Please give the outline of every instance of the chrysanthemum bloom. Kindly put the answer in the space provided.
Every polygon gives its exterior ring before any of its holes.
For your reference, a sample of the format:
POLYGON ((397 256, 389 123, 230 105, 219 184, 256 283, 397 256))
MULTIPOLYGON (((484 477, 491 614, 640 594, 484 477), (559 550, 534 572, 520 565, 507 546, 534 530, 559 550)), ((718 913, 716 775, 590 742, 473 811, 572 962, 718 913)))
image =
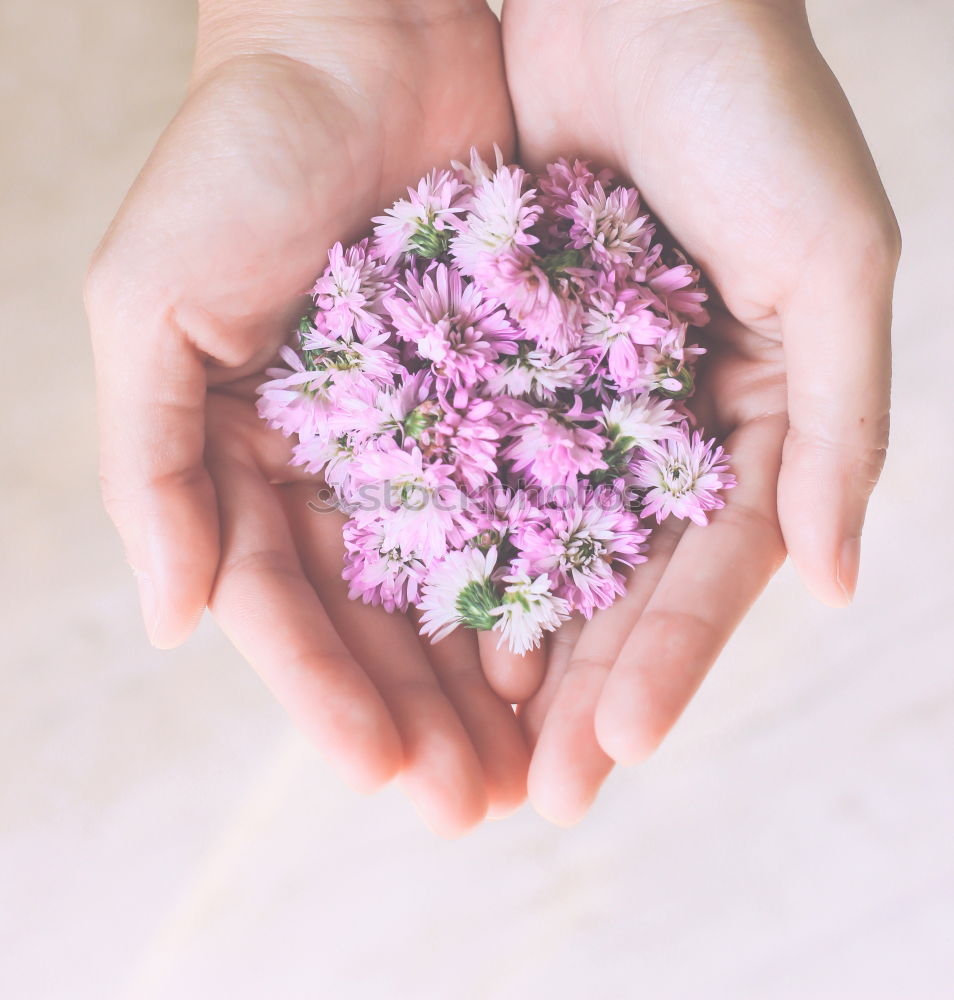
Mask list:
POLYGON ((659 398, 648 392, 640 393, 623 393, 602 410, 602 420, 607 438, 615 450, 629 453, 635 448, 649 448, 663 439, 675 436, 678 432, 674 425, 681 419, 669 398, 659 398))
POLYGON ((600 181, 595 181, 591 187, 575 190, 570 203, 559 211, 571 220, 569 239, 575 249, 588 249, 598 261, 613 267, 620 266, 627 267, 648 250, 654 231, 647 214, 641 214, 640 198, 635 190, 622 187, 607 190, 600 181))
POLYGON ((329 328, 338 333, 344 334, 354 329, 359 336, 383 328, 384 304, 393 287, 394 272, 390 264, 369 255, 367 238, 346 249, 338 242, 329 250, 329 264, 322 276, 315 283, 312 294, 316 304, 329 328))
POLYGON ((530 347, 524 342, 516 354, 503 359, 498 373, 487 379, 487 390, 493 396, 524 397, 539 401, 553 401, 558 390, 573 390, 581 381, 587 365, 581 358, 579 352, 561 355, 539 348, 530 347))
POLYGON ((491 579, 495 568, 497 553, 494 547, 485 552, 475 546, 450 552, 430 572, 425 582, 419 607, 422 612, 421 633, 439 641, 460 625, 479 630, 493 629, 497 619, 496 609, 501 599, 491 579))
POLYGON ((565 600, 551 593, 549 577, 544 572, 532 580, 521 561, 516 562, 514 572, 504 577, 501 582, 504 586, 501 604, 491 612, 498 618, 492 629, 500 633, 498 647, 506 641, 513 652, 522 655, 538 645, 545 632, 554 630, 570 616, 570 604, 565 600))
POLYGON ((680 318, 682 322, 701 326, 708 322, 709 317, 704 305, 707 299, 706 293, 699 288, 699 271, 687 262, 683 254, 675 250, 671 253, 677 263, 668 265, 659 260, 649 270, 647 276, 648 287, 658 298, 659 305, 672 315, 680 318))
POLYGON ((453 478, 453 467, 440 463, 425 463, 421 450, 415 446, 409 451, 397 448, 363 453, 354 459, 352 472, 353 494, 349 498, 356 506, 353 516, 360 526, 381 520, 385 551, 397 547, 426 561, 435 559, 462 542, 469 526, 467 497, 453 478))
POLYGON ((438 407, 435 422, 421 431, 418 441, 427 456, 440 456, 454 467, 456 475, 469 492, 477 490, 498 475, 497 458, 502 418, 493 401, 488 399, 465 399, 456 407, 445 403, 443 408, 438 407))
POLYGON ((584 321, 583 344, 595 352, 597 364, 604 361, 617 389, 626 390, 636 387, 640 371, 640 347, 658 344, 669 332, 669 323, 661 318, 650 308, 650 304, 636 289, 628 288, 618 291, 609 283, 605 283, 590 293, 584 321))
POLYGON ((500 303, 486 296, 476 284, 464 284, 462 274, 439 262, 419 280, 413 272, 408 273, 404 294, 392 296, 387 305, 398 337, 413 343, 418 356, 431 362, 431 368, 438 379, 455 386, 470 388, 498 372, 499 356, 516 353, 516 330, 500 303))
POLYGON ((637 517, 622 506, 618 497, 616 503, 606 503, 607 494, 600 498, 587 490, 580 495, 567 498, 566 504, 541 511, 537 519, 529 521, 517 532, 514 541, 522 562, 530 575, 546 573, 550 581, 552 592, 568 601, 571 607, 589 618, 596 609, 609 606, 624 590, 624 578, 618 567, 631 567, 646 560, 643 550, 649 531, 639 525, 637 517))
POLYGON ((476 268, 476 278, 488 287, 506 306, 511 315, 533 343, 558 354, 564 354, 579 347, 582 334, 584 312, 581 297, 581 279, 574 269, 575 257, 564 254, 543 257, 524 251, 512 251, 482 258, 476 268))
POLYGON ((702 526, 707 523, 707 512, 724 507, 725 501, 719 493, 736 485, 735 477, 729 472, 723 449, 711 441, 704 441, 698 430, 690 434, 684 426, 681 434, 661 441, 645 450, 645 457, 633 463, 633 483, 637 488, 646 490, 641 511, 647 516, 655 515, 658 523, 670 515, 680 519, 687 518, 702 526))
POLYGON ((606 466, 602 458, 605 442, 599 431, 576 421, 582 415, 579 400, 565 415, 550 409, 532 406, 521 401, 513 401, 508 408, 512 418, 508 428, 510 442, 501 453, 501 457, 511 462, 514 475, 527 475, 543 486, 557 486, 575 483, 578 477, 587 475, 606 466))
POLYGON ((349 597, 371 604, 382 604, 387 611, 406 611, 409 605, 416 603, 426 572, 425 562, 415 554, 406 554, 399 545, 394 545, 385 537, 383 521, 377 520, 361 525, 352 519, 344 526, 343 533, 346 551, 345 564, 342 575, 349 584, 349 597))
POLYGON ((703 523, 733 482, 720 447, 703 440, 685 403, 694 390, 694 365, 701 350, 690 330, 708 321, 699 273, 666 238, 632 189, 611 172, 560 159, 537 176, 503 163, 499 151, 493 166, 472 151, 470 162, 432 171, 374 221, 373 239, 331 248, 327 266, 313 288, 313 306, 260 390, 259 411, 271 426, 295 438, 291 461, 322 477, 346 515, 344 575, 352 597, 399 612, 415 606, 423 612, 422 631, 436 641, 458 626, 493 631, 516 653, 526 652, 575 611, 588 617, 624 592, 624 570, 641 564, 651 522, 672 515, 703 523))
POLYGON ((408 199, 399 200, 381 216, 371 219, 375 226, 374 248, 385 261, 392 262, 405 253, 414 253, 429 259, 437 258, 446 251, 454 231, 454 220, 462 214, 472 197, 470 188, 452 171, 434 169, 419 182, 417 189, 408 187, 408 199))
POLYGON ((491 176, 482 179, 476 184, 466 217, 459 225, 459 233, 451 241, 450 252, 456 265, 464 275, 473 276, 483 260, 534 245, 539 239, 530 231, 542 212, 542 208, 533 204, 535 191, 527 185, 528 174, 519 167, 499 166, 491 176))

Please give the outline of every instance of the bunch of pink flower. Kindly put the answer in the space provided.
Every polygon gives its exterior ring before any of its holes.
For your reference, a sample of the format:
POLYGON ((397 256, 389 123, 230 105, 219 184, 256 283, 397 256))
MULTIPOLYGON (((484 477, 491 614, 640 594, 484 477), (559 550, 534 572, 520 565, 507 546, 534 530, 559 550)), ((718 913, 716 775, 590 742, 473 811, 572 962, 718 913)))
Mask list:
POLYGON ((374 222, 374 235, 346 248, 336 243, 312 292, 314 307, 300 323, 294 345, 281 350, 288 368, 272 369, 260 390, 259 413, 274 427, 297 438, 293 461, 323 478, 346 514, 344 571, 352 596, 394 611, 421 609, 421 631, 437 640, 459 626, 495 630, 514 652, 526 652, 575 611, 588 618, 624 592, 624 570, 644 561, 651 525, 671 516, 706 524, 708 511, 724 506, 721 491, 734 485, 722 448, 702 437, 684 403, 693 390, 693 363, 702 350, 687 338, 687 328, 708 322, 698 273, 677 250, 664 246, 636 191, 607 171, 593 172, 585 162, 559 160, 534 178, 518 166, 485 164, 474 151, 469 164, 433 171, 374 222))

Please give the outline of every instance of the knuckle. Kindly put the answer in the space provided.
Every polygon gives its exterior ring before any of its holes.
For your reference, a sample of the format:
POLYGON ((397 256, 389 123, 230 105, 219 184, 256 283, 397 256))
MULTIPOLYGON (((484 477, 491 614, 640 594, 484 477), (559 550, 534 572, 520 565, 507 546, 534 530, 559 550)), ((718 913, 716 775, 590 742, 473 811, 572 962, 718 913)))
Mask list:
POLYGON ((884 273, 893 273, 897 267, 901 255, 902 243, 900 228, 894 213, 886 200, 882 205, 860 209, 856 209, 850 223, 850 230, 854 235, 854 241, 857 258, 866 272, 874 271, 884 273))
POLYGON ((793 426, 786 441, 786 453, 793 447, 804 454, 828 455, 832 461, 836 461, 841 472, 847 480, 858 485, 869 494, 878 481, 885 464, 888 446, 889 418, 886 413, 881 419, 875 421, 869 432, 863 437, 841 437, 816 430, 810 431, 793 426))
POLYGON ((613 665, 609 657, 595 656, 575 656, 568 662, 566 676, 572 676, 598 674, 607 674, 613 665))

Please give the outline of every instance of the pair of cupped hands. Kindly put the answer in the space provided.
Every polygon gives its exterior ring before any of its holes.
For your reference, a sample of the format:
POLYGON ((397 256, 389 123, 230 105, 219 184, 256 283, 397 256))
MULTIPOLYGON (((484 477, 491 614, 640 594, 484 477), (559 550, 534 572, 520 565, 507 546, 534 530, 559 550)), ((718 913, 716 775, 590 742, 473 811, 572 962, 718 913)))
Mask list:
POLYGON ((736 625, 788 553, 811 592, 829 605, 846 605, 855 591, 864 510, 882 465, 888 432, 891 296, 899 249, 898 228, 852 111, 813 42, 802 0, 507 0, 500 23, 482 0, 290 0, 268 8, 243 0, 206 0, 200 7, 196 63, 187 96, 138 177, 94 259, 85 291, 96 357, 104 497, 138 581, 146 627, 156 646, 173 647, 189 636, 206 607, 295 720, 348 782, 367 791, 396 777, 432 829, 451 836, 530 800, 542 814, 562 824, 582 817, 612 766, 644 760, 670 729, 736 625), (294 323, 331 242, 357 239, 376 215, 428 169, 494 144, 532 169, 561 155, 585 157, 623 172, 707 275, 715 297, 694 406, 709 433, 725 436, 739 484, 707 528, 662 525, 622 599, 587 622, 570 621, 542 650, 521 659, 495 650, 495 637, 460 631, 431 646, 411 619, 349 600, 341 574, 341 519, 308 506, 315 484, 289 465, 290 444, 256 417, 254 390, 294 323))

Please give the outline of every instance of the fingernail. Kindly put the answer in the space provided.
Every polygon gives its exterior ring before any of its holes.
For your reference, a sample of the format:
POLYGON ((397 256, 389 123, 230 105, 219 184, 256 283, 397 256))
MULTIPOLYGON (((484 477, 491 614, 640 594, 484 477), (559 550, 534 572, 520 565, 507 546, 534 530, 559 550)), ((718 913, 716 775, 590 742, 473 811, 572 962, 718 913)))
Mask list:
POLYGON ((147 574, 134 570, 134 574, 137 581, 142 614, 149 641, 154 645, 156 644, 156 634, 159 622, 159 611, 157 591, 151 577, 147 574))
POLYGON ((852 601, 855 593, 859 571, 861 540, 858 536, 848 539, 843 543, 836 572, 836 577, 848 603, 852 601))

